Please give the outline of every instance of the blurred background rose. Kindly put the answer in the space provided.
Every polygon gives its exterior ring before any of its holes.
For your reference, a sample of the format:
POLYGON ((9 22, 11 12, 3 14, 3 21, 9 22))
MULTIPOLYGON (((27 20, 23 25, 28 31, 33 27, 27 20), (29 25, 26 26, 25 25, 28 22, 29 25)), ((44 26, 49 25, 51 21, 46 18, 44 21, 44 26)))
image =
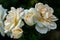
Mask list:
MULTIPOLYGON (((60 0, 0 0, 0 5, 1 3, 3 7, 9 10, 10 10, 11 7, 16 7, 14 8, 22 7, 26 9, 28 9, 35 6, 36 3, 41 2, 45 4, 47 4, 54 9, 54 14, 58 19, 60 16, 60 0)), ((48 33, 43 35, 43 34, 38 33, 34 28, 35 27, 31 28, 26 27, 29 25, 26 26, 26 23, 23 28, 22 28, 24 32, 24 35, 19 39, 10 39, 12 38, 5 36, 6 37, 2 37, 0 34, 0 40, 60 40, 60 20, 59 20, 55 22, 57 23, 57 29, 49 31, 48 33)))

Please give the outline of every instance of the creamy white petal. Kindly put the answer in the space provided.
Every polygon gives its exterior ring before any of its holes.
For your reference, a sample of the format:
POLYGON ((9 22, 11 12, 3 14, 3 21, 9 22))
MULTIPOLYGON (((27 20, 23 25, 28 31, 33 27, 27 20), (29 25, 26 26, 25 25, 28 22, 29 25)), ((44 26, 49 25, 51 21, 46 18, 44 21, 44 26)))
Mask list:
POLYGON ((44 25, 40 22, 36 20, 35 22, 36 22, 38 26, 39 24, 39 27, 44 27, 44 25))
POLYGON ((5 35, 4 30, 4 22, 3 22, 7 14, 6 11, 7 13, 7 9, 5 9, 1 6, 3 5, 0 5, 0 32, 3 37, 5 35))
POLYGON ((49 31, 48 28, 44 27, 39 27, 41 26, 36 25, 35 29, 40 33, 43 34, 45 34, 49 31))
POLYGON ((43 3, 36 3, 35 8, 38 10, 36 11, 40 11, 40 8, 41 10, 44 6, 43 3))
POLYGON ((22 18, 23 14, 22 11, 23 13, 24 9, 20 7, 21 8, 17 8, 17 18, 18 20, 22 18))
POLYGON ((5 36, 4 29, 3 28, 4 26, 2 21, 0 21, 0 32, 2 36, 5 36))
POLYGON ((4 32, 6 33, 11 31, 12 28, 14 28, 14 24, 10 24, 10 25, 5 26, 4 30, 6 30, 4 32))
POLYGON ((34 25, 33 19, 31 18, 26 20, 25 19, 26 24, 28 24, 30 26, 34 25))
POLYGON ((1 6, 3 5, 0 5, 0 20, 4 20, 4 19, 7 14, 6 11, 7 13, 7 9, 5 9, 1 6))
POLYGON ((13 29, 12 32, 11 38, 17 39, 21 37, 23 33, 23 30, 21 28, 17 27, 13 29))
POLYGON ((7 9, 5 9, 4 12, 3 16, 3 20, 4 20, 7 14, 7 9))
POLYGON ((41 23, 46 27, 48 27, 50 23, 45 21, 41 23))
POLYGON ((51 22, 49 26, 47 27, 50 29, 56 29, 57 28, 57 24, 55 22, 51 22))
POLYGON ((52 21, 57 21, 59 19, 54 15, 51 16, 52 21))
POLYGON ((48 8, 48 9, 51 13, 55 13, 54 12, 53 8, 49 7, 49 5, 47 4, 43 5, 47 8, 48 8))
POLYGON ((35 13, 34 8, 30 8, 29 10, 25 10, 24 21, 25 21, 27 25, 31 26, 35 24, 34 22, 34 18, 33 18, 35 14, 33 13, 35 13))

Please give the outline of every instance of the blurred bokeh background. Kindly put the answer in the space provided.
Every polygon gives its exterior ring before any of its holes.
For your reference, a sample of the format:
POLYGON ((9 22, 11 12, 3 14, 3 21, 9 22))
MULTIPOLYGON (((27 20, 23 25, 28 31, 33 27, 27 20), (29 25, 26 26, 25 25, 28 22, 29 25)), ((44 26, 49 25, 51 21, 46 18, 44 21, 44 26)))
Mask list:
MULTIPOLYGON (((60 40, 60 20, 56 21, 57 25, 57 29, 49 31, 47 34, 41 34, 37 32, 34 28, 35 27, 30 28, 26 27, 29 26, 25 24, 23 28, 22 28, 24 32, 22 37, 18 39, 12 39, 6 35, 4 36, 6 37, 2 37, 0 34, 0 40, 60 40)), ((58 18, 60 18, 60 0, 0 0, 0 5, 1 3, 3 7, 7 9, 9 10, 7 11, 9 11, 11 7, 15 7, 16 8, 21 7, 25 9, 28 9, 35 6, 36 3, 41 2, 45 4, 47 4, 54 9, 54 15, 58 18)))

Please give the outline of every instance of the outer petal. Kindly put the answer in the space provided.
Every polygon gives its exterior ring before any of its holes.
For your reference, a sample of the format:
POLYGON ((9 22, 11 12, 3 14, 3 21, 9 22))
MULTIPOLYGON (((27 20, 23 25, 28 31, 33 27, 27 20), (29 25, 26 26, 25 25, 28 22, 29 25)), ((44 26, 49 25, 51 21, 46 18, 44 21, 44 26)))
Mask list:
POLYGON ((5 9, 1 6, 3 5, 0 5, 0 32, 3 37, 5 35, 4 30, 4 22, 3 22, 7 14, 7 12, 6 14, 7 9, 5 9))
POLYGON ((5 13, 1 15, 3 16, 2 19, 4 20, 7 14, 7 9, 5 9, 4 12, 5 13))
POLYGON ((35 28, 39 33, 44 34, 46 34, 48 32, 48 28, 44 27, 39 27, 37 24, 35 28))
POLYGON ((5 9, 1 6, 3 5, 0 5, 0 20, 4 20, 4 19, 7 14, 6 11, 7 13, 7 9, 5 9))
POLYGON ((49 7, 49 5, 47 4, 43 5, 47 8, 48 8, 48 9, 52 14, 54 12, 53 8, 49 7))
POLYGON ((57 27, 56 23, 55 22, 51 22, 49 26, 47 27, 50 29, 56 29, 57 27))
POLYGON ((44 27, 44 25, 40 22, 36 20, 35 22, 36 22, 39 27, 44 27))
POLYGON ((51 18, 52 21, 57 21, 58 19, 56 16, 52 15, 51 18))
POLYGON ((12 23, 4 27, 4 29, 5 31, 4 30, 5 33, 10 32, 13 27, 14 29, 14 23, 13 25, 12 23))
POLYGON ((21 13, 25 10, 24 9, 20 7, 21 8, 17 8, 17 18, 18 20, 22 18, 23 13, 21 13))
POLYGON ((40 11, 44 6, 43 3, 36 3, 35 8, 36 8, 39 13, 40 11))
POLYGON ((3 37, 5 35, 3 27, 4 26, 2 21, 0 21, 0 32, 3 37))

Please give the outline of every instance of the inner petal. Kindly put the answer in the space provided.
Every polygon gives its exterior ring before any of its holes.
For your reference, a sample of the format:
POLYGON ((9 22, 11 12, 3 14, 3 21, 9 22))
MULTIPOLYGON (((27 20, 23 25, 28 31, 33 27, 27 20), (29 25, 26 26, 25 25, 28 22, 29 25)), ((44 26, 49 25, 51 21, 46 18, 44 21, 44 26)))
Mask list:
POLYGON ((17 17, 14 17, 14 21, 13 19, 14 23, 15 27, 18 23, 17 17))

